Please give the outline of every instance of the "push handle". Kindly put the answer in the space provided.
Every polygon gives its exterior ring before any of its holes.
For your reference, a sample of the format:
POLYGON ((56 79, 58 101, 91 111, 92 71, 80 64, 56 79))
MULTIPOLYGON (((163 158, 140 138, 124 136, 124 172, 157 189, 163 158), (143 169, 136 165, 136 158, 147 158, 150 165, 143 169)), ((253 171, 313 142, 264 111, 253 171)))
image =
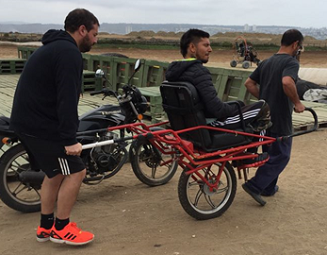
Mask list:
POLYGON ((307 107, 306 106, 305 111, 309 111, 312 115, 314 120, 314 124, 312 128, 308 130, 299 131, 292 134, 288 136, 279 137, 277 140, 283 140, 287 139, 291 137, 294 137, 305 134, 310 133, 317 130, 318 128, 318 117, 316 113, 312 108, 307 107))

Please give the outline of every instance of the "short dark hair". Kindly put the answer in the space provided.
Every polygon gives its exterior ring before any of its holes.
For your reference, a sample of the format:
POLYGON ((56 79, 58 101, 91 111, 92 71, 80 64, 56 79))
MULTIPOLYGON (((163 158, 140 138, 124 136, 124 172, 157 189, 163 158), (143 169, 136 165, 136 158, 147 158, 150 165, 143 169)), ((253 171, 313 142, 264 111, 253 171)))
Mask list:
POLYGON ((297 41, 299 41, 299 43, 302 43, 304 39, 303 35, 302 34, 299 30, 295 29, 288 29, 283 35, 281 41, 281 45, 285 46, 289 46, 293 43, 297 41))
POLYGON ((186 32, 185 32, 181 38, 180 43, 180 51, 184 58, 186 56, 188 47, 190 43, 198 43, 201 39, 202 38, 208 38, 210 37, 209 33, 206 32, 198 29, 190 29, 186 32))
POLYGON ((65 20, 65 24, 64 26, 65 30, 72 33, 78 30, 78 28, 82 25, 84 25, 88 31, 92 30, 95 24, 99 25, 100 27, 99 22, 97 18, 89 11, 85 9, 81 9, 77 8, 79 9, 75 9, 68 14, 65 20))

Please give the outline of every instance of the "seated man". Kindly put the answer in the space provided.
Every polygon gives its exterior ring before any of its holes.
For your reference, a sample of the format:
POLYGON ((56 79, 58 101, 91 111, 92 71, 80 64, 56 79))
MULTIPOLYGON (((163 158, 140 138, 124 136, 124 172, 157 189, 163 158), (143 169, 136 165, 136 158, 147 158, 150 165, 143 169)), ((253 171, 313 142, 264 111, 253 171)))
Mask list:
MULTIPOLYGON (((180 41, 180 49, 184 59, 180 61, 175 61, 170 64, 166 72, 166 78, 169 82, 184 81, 189 82, 195 86, 203 104, 206 118, 212 118, 213 120, 209 125, 233 129, 240 127, 240 118, 238 108, 236 104, 230 104, 222 102, 217 96, 217 93, 213 84, 211 75, 208 69, 203 66, 203 64, 208 62, 210 53, 212 52, 209 39, 210 35, 204 31, 196 29, 189 29, 182 37, 180 41)), ((243 118, 246 125, 253 125, 254 131, 259 131, 267 128, 270 122, 269 113, 269 106, 262 100, 256 103, 246 106, 241 102, 242 106, 243 118), (261 122, 256 121, 260 115, 261 122)))

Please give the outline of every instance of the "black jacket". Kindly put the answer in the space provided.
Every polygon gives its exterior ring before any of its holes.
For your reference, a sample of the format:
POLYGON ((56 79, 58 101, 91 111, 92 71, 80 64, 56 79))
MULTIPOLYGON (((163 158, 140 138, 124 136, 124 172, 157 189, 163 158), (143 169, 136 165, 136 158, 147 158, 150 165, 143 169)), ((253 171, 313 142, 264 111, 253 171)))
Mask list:
POLYGON ((216 118, 221 121, 222 121, 228 117, 234 115, 237 111, 236 105, 229 105, 223 102, 217 97, 217 93, 213 85, 212 78, 210 73, 208 69, 204 67, 201 61, 197 60, 184 60, 172 62, 168 67, 166 74, 166 79, 171 82, 182 81, 186 81, 192 83, 196 88, 200 96, 202 102, 205 108, 205 116, 208 118, 216 118))
POLYGON ((60 30, 50 30, 44 34, 42 40, 43 46, 36 50, 29 58, 20 77, 15 93, 11 117, 11 128, 18 132, 44 139, 62 141, 64 146, 71 145, 77 143, 76 134, 79 124, 77 107, 81 91, 81 87, 83 67, 83 59, 74 39, 67 32, 60 30))

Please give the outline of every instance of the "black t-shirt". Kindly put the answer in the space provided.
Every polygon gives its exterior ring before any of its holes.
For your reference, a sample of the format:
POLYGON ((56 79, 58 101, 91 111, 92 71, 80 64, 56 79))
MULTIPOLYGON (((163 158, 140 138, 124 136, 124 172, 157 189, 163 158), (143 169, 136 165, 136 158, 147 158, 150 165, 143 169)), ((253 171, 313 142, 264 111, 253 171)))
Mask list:
POLYGON ((292 78, 296 82, 298 78, 299 62, 293 57, 287 54, 276 54, 261 63, 258 67, 249 77, 260 85, 259 93, 260 99, 264 99, 269 104, 271 112, 271 120, 273 124, 269 131, 279 135, 289 135, 293 132, 292 119, 292 114, 294 106, 290 99, 286 95, 283 89, 282 78, 288 76, 292 78))

